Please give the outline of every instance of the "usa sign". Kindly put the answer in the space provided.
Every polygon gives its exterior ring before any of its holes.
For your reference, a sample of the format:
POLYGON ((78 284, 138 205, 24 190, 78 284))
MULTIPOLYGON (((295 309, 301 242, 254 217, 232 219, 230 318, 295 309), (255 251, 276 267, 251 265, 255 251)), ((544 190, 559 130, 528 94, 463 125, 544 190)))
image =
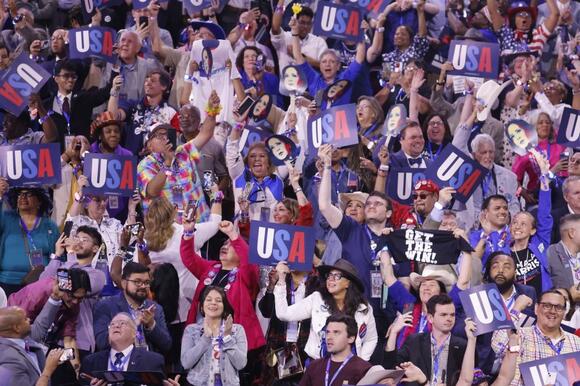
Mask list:
POLYGON ((16 58, 5 72, 0 76, 0 108, 1 108, 16 116, 20 115, 27 106, 30 95, 38 92, 48 80, 51 75, 43 68, 29 58, 27 53, 23 52, 16 58))
POLYGON ((1 175, 8 180, 9 185, 14 186, 36 186, 61 184, 60 149, 59 144, 54 143, 50 144, 26 145, 0 146, 0 161, 1 175))
POLYGON ((99 10, 119 5, 123 3, 123 0, 81 0, 81 8, 85 22, 90 22, 91 18, 96 12, 97 8, 99 10))
POLYGON ((290 269, 301 271, 310 271, 312 267, 315 243, 314 233, 312 228, 307 227, 272 223, 261 221, 252 221, 250 227, 250 247, 249 260, 251 264, 266 265, 275 265, 279 262, 283 261, 287 262, 290 269))
POLYGON ((85 157, 84 166, 84 175, 89 179, 89 185, 83 189, 83 193, 102 196, 108 195, 131 197, 136 187, 137 164, 138 162, 137 157, 131 156, 122 156, 111 154, 90 153, 85 157))
POLYGON ((489 43, 460 40, 453 40, 450 45, 448 57, 453 65, 454 69, 448 74, 457 75, 473 76, 491 79, 496 79, 499 71, 499 45, 496 43, 489 43))
POLYGON ((453 187, 456 191, 454 198, 465 204, 488 172, 490 171, 473 159, 451 144, 448 144, 430 167, 427 173, 427 178, 432 180, 441 187, 453 187))
POLYGON ((363 37, 363 31, 361 27, 361 22, 365 15, 363 9, 357 6, 351 5, 343 5, 327 2, 319 2, 317 10, 314 19, 313 33, 318 36, 325 36, 333 39, 359 42, 363 37))
POLYGON ((395 167, 391 167, 386 184, 387 195, 401 204, 406 205, 413 205, 412 195, 413 189, 417 181, 427 178, 426 177, 426 173, 427 169, 423 168, 395 167))
POLYGON ((459 296, 467 317, 470 317, 476 323, 477 327, 476 335, 478 336, 495 330, 504 329, 513 329, 514 325, 509 312, 505 304, 496 284, 493 283, 480 285, 466 290, 460 291, 459 296))
POLYGON ((571 108, 564 108, 564 109, 558 133, 557 142, 562 145, 575 148, 580 146, 580 110, 576 110, 571 108))
POLYGON ((391 3, 391 0, 350 0, 350 4, 355 4, 359 7, 365 10, 369 17, 375 19, 384 11, 387 5, 391 3))
POLYGON ((116 56, 113 52, 113 46, 116 39, 116 32, 113 28, 99 27, 84 27, 77 29, 72 29, 69 33, 69 46, 70 52, 69 54, 71 59, 81 59, 89 57, 98 57, 110 63, 116 63, 116 56))
POLYGON ((546 358, 519 364, 520 370, 525 386, 543 386, 548 384, 552 384, 560 386, 571 386, 576 384, 580 379, 580 352, 575 352, 546 358))
POLYGON ((359 143, 356 116, 356 104, 349 104, 333 107, 323 111, 313 117, 309 118, 307 126, 307 133, 309 148, 315 151, 323 144, 331 144, 337 147, 343 147, 353 145, 359 143))

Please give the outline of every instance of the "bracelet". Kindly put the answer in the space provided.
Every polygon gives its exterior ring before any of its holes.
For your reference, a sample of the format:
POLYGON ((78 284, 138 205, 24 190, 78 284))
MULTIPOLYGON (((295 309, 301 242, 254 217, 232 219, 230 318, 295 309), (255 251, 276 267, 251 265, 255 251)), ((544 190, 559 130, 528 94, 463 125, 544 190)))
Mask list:
POLYGON ((295 189, 294 192, 295 194, 299 194, 298 193, 303 191, 302 188, 297 188, 299 189, 295 189))
POLYGON ((213 107, 209 106, 209 102, 208 105, 206 107, 206 112, 209 117, 213 117, 215 118, 221 112, 222 108, 221 104, 216 107, 213 107))
POLYGON ((324 165, 324 169, 327 170, 331 170, 332 166, 330 165, 326 166, 328 165, 324 165))
POLYGON ((218 191, 211 195, 211 203, 220 203, 223 201, 224 197, 224 193, 222 191, 218 191))
POLYGON ((142 252, 146 254, 150 253, 149 252, 148 246, 146 242, 147 241, 143 241, 143 243, 137 243, 137 248, 142 252))
POLYGON ((119 90, 115 90, 111 89, 110 92, 110 97, 119 97, 119 90))
POLYGON ((275 12, 278 13, 282 13, 284 12, 284 8, 283 5, 277 5, 275 9, 275 12))
POLYGON ((390 168, 390 166, 389 165, 385 165, 381 164, 379 167, 379 170, 386 172, 388 172, 390 168))
POLYGON ((474 95, 474 93, 473 89, 465 89, 463 93, 465 95, 474 95))
POLYGON ((38 120, 41 125, 45 123, 44 122, 55 112, 53 110, 49 110, 43 117, 39 117, 39 119, 38 120))
POLYGON ((184 81, 190 83, 192 83, 194 79, 194 77, 192 75, 186 74, 184 76, 184 81))
POLYGON ((446 81, 445 83, 445 80, 439 81, 441 80, 438 80, 434 83, 437 83, 435 84, 441 86, 445 85, 446 81))
POLYGON ((194 230, 190 230, 186 231, 184 229, 183 233, 183 237, 187 237, 189 238, 193 237, 194 234, 194 230))
POLYGON ((385 31, 385 27, 378 27, 376 30, 377 32, 382 33, 385 31))
POLYGON ((376 145, 377 144, 373 141, 371 141, 366 145, 368 146, 366 146, 368 150, 372 151, 376 145))

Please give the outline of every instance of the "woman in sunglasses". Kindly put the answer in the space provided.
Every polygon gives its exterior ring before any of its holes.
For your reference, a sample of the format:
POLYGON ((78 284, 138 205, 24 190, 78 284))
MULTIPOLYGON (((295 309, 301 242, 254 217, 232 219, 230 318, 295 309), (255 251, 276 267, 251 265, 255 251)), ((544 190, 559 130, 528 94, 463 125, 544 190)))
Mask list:
POLYGON ((326 353, 325 332, 326 321, 329 316, 337 312, 345 313, 354 317, 357 321, 358 331, 355 343, 357 355, 365 360, 369 360, 376 346, 378 338, 372 307, 364 296, 364 286, 355 267, 345 259, 339 259, 333 266, 324 265, 317 268, 320 275, 325 281, 318 290, 305 298, 289 306, 287 301, 286 276, 289 272, 289 268, 283 263, 279 263, 277 267, 279 278, 274 290, 276 315, 279 320, 287 322, 299 322, 310 318, 310 332, 304 350, 309 357, 313 359, 324 357, 326 353))

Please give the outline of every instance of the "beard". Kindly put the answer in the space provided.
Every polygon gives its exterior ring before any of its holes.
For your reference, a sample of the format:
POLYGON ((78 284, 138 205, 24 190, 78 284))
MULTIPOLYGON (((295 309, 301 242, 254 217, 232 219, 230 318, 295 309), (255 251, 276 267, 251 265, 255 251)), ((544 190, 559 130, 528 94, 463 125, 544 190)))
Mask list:
POLYGON ((132 299, 137 303, 141 304, 142 303, 146 300, 147 296, 147 290, 142 288, 141 289, 134 291, 136 292, 131 292, 127 290, 126 291, 126 295, 132 299))
POLYGON ((498 287, 499 290, 502 294, 507 291, 512 287, 514 283, 514 279, 513 277, 510 279, 503 277, 505 278, 503 282, 499 283, 496 281, 497 277, 493 281, 498 287))

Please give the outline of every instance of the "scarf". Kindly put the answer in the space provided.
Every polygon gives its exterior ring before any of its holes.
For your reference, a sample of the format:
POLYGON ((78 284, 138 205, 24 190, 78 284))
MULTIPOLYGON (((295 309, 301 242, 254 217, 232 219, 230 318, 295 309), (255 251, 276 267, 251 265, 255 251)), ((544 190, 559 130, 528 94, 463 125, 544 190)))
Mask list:
POLYGON ((277 201, 281 201, 284 197, 283 191, 284 189, 284 185, 281 179, 277 176, 273 174, 265 177, 261 183, 257 180, 253 174, 246 168, 244 172, 235 181, 235 187, 237 188, 244 189, 249 184, 250 188, 247 196, 250 203, 255 203, 258 196, 258 192, 261 190, 265 193, 267 188, 269 190, 277 201))
MULTIPOLYGON (((413 321, 414 327, 405 327, 399 335, 397 341, 397 348, 400 348, 408 337, 408 336, 412 334, 419 333, 419 328, 422 310, 421 302, 419 301, 414 304, 412 315, 413 317, 413 321)), ((428 320, 424 331, 430 332, 432 329, 431 323, 428 320)))

